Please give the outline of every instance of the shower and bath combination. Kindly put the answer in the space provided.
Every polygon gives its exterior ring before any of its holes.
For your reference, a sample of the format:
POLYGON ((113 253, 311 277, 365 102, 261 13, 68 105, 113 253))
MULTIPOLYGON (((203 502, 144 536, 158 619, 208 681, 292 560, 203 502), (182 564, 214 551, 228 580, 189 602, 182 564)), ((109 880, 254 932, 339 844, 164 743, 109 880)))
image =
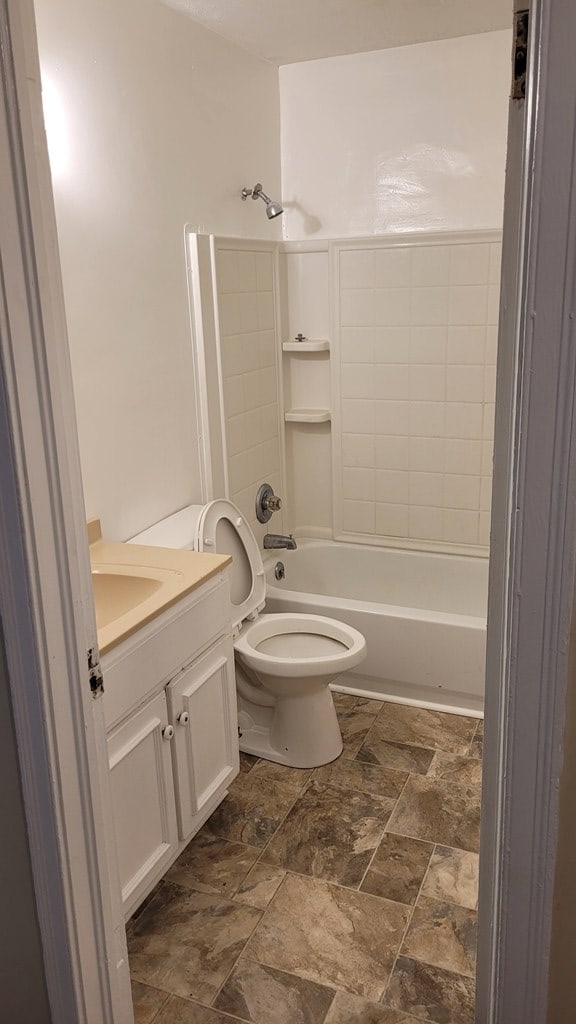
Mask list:
POLYGON ((245 200, 250 197, 255 200, 261 198, 266 204, 266 214, 268 219, 272 219, 280 215, 284 212, 281 203, 272 199, 264 192, 261 184, 257 183, 251 188, 243 188, 241 194, 242 199, 245 200))

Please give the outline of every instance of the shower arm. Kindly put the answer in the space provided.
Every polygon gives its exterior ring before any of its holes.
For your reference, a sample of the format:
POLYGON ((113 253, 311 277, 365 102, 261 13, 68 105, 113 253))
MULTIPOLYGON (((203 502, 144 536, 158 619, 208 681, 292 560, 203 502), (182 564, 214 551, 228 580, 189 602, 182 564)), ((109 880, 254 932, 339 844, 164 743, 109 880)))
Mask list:
POLYGON ((243 201, 250 197, 255 200, 261 197, 266 204, 271 203, 271 199, 263 190, 261 184, 257 183, 252 189, 247 188, 243 188, 241 193, 243 201))

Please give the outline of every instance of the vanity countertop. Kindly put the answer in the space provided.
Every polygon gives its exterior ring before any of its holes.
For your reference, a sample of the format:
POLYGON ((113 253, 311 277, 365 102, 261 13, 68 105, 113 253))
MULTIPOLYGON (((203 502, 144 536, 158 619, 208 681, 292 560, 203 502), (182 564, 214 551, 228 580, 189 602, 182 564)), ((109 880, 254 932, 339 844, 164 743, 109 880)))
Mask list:
POLYGON ((99 519, 89 521, 88 530, 100 654, 104 654, 182 598, 225 569, 232 561, 230 556, 185 550, 162 548, 108 541, 102 538, 99 519))

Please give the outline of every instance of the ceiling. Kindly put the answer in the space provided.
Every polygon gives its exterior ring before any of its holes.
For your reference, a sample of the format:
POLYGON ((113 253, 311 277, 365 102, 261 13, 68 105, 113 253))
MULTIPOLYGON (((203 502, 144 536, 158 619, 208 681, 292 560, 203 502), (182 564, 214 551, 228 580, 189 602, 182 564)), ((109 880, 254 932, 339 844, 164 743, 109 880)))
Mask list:
POLYGON ((508 28, 512 26, 512 0, 162 0, 166 5, 182 12, 202 25, 257 56, 278 65, 399 46, 508 28))

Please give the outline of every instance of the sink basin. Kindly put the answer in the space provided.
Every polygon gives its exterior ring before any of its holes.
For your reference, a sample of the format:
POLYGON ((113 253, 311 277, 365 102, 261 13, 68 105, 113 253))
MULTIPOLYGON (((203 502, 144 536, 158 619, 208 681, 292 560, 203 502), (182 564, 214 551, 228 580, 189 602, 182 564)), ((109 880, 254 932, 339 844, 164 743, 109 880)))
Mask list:
POLYGON ((213 576, 223 571, 232 559, 228 556, 104 540, 99 519, 91 519, 87 526, 99 651, 102 656, 157 618, 213 576))
POLYGON ((121 566, 101 566, 92 568, 92 581, 95 605, 97 629, 101 629, 135 609, 162 588, 168 582, 181 574, 173 570, 163 570, 157 567, 121 566))

